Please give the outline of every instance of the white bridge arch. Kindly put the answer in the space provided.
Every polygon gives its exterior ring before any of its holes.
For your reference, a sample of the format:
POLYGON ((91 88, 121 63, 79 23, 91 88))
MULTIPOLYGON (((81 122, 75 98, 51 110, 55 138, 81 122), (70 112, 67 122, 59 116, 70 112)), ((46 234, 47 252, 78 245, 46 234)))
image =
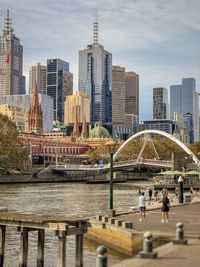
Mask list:
POLYGON ((187 146, 182 142, 170 134, 167 133, 159 130, 143 130, 145 131, 141 131, 133 135, 122 144, 116 152, 113 157, 113 161, 115 161, 117 159, 121 152, 127 144, 128 144, 133 140, 140 136, 147 134, 151 134, 151 133, 160 135, 166 137, 177 144, 178 145, 189 155, 191 155, 193 160, 199 168, 200 166, 200 162, 199 160, 187 146))

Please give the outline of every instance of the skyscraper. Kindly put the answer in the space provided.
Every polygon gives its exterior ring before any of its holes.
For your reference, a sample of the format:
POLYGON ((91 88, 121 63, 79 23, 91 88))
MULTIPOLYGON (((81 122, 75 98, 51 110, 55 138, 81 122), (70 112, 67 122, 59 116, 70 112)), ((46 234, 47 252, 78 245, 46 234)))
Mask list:
POLYGON ((117 66, 113 66, 112 69, 112 123, 115 125, 124 125, 125 121, 124 114, 125 116, 125 68, 123 67, 117 66))
POLYGON ((98 23, 95 18, 93 26, 93 44, 88 45, 86 49, 79 51, 79 90, 90 94, 91 103, 90 104, 91 123, 93 126, 95 122, 100 122, 104 125, 111 125, 112 119, 112 112, 111 108, 112 104, 111 100, 112 80, 112 57, 111 53, 107 52, 102 45, 99 44, 98 39, 98 23))
POLYGON ((168 90, 166 88, 160 87, 158 88, 153 88, 153 119, 168 119, 168 90))
POLYGON ((9 16, 9 10, 7 10, 7 17, 5 18, 3 34, 0 38, 0 94, 1 96, 6 95, 21 94, 20 93, 25 90, 20 88, 23 83, 22 73, 23 65, 23 48, 21 44, 20 43, 20 39, 15 36, 13 28, 11 26, 11 19, 9 16))
POLYGON ((139 75, 134 72, 126 72, 125 75, 125 97, 126 95, 125 102, 125 113, 127 114, 131 114, 139 116, 139 75))
POLYGON ((46 94, 46 81, 47 67, 45 66, 43 66, 39 63, 37 63, 37 65, 31 67, 29 71, 29 93, 32 94, 33 94, 36 86, 37 86, 38 93, 42 94, 46 94))
POLYGON ((65 96, 66 90, 64 90, 64 83, 63 81, 66 74, 67 73, 69 73, 69 63, 59 59, 48 59, 47 62, 47 95, 52 96, 54 100, 54 120, 56 121, 63 122, 64 120, 64 103, 66 95, 65 96))
POLYGON ((170 86, 170 113, 171 119, 174 119, 174 114, 176 114, 181 115, 188 119, 188 114, 190 114, 190 123, 186 123, 186 125, 190 126, 187 130, 194 136, 190 136, 190 140, 194 140, 194 142, 198 141, 199 139, 199 121, 198 117, 199 97, 196 91, 196 83, 194 78, 183 78, 182 80, 182 84, 180 85, 174 85, 170 86), (191 130, 191 124, 193 128, 193 130, 191 130))

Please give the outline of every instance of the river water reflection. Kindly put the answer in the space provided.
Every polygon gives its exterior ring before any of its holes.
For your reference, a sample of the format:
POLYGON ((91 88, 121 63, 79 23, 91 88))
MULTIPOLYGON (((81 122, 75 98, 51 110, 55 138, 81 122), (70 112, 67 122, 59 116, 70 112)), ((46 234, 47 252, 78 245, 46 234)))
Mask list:
MULTIPOLYGON (((7 207, 9 211, 36 214, 61 215, 63 214, 81 217, 85 219, 95 215, 104 213, 108 209, 109 195, 108 184, 81 184, 73 183, 73 184, 60 183, 58 184, 24 184, 18 185, 14 184, 10 185, 0 185, 0 206, 7 207)), ((119 212, 125 212, 130 210, 130 206, 137 205, 137 190, 132 187, 131 184, 114 184, 114 208, 119 212)), ((5 267, 13 267, 18 266, 19 246, 19 233, 16 232, 17 229, 9 228, 7 232, 6 241, 5 267)), ((56 266, 56 242, 57 240, 53 233, 48 230, 45 239, 45 267, 52 267, 56 266)), ((85 239, 84 244, 84 266, 89 267, 94 267, 96 258, 96 249, 98 245, 85 239)), ((32 267, 36 266, 36 250, 37 238, 36 233, 32 232, 29 235, 29 253, 28 266, 32 267)), ((67 237, 67 266, 71 267, 75 266, 74 261, 75 256, 74 241, 74 237, 67 237)), ((117 252, 109 250, 109 265, 118 262, 126 257, 125 255, 121 255, 117 252)))

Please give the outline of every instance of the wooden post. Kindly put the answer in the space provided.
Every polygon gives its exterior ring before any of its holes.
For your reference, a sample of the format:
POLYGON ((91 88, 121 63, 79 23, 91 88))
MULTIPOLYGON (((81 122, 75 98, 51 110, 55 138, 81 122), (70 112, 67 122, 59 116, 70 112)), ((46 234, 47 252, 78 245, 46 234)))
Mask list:
POLYGON ((20 246, 20 254, 19 263, 19 267, 27 267, 28 253, 28 228, 25 227, 21 229, 21 233, 20 246))
POLYGON ((38 232, 38 238, 37 253, 37 267, 43 267, 44 265, 44 246, 45 234, 45 230, 43 229, 39 229, 38 232))
POLYGON ((62 231, 61 230, 57 231, 58 240, 57 249, 57 265, 55 266, 60 267, 66 267, 66 231, 62 231))
POLYGON ((4 259, 5 243, 6 225, 5 227, 5 225, 1 225, 0 228, 0 266, 3 267, 4 259))
POLYGON ((76 235, 76 253, 75 266, 78 267, 83 267, 83 233, 81 234, 76 235))

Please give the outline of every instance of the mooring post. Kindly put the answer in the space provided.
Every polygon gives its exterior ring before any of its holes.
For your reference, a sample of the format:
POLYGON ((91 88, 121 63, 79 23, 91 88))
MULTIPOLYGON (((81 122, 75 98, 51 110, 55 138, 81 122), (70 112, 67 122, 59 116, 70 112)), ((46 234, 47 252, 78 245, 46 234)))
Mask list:
POLYGON ((143 246, 143 251, 139 252, 138 257, 143 258, 157 258, 157 252, 153 252, 153 237, 151 232, 146 232, 144 233, 143 246))
POLYGON ((43 267, 44 265, 44 246, 45 234, 45 230, 43 229, 39 229, 38 232, 38 238, 37 253, 37 267, 43 267))
POLYGON ((81 234, 77 234, 76 237, 76 252, 75 267, 83 267, 83 233, 81 234))
POLYGON ((25 227, 21 229, 20 246, 20 254, 19 263, 19 267, 27 267, 28 253, 28 228, 25 227))
POLYGON ((6 225, 5 227, 5 225, 1 225, 0 228, 0 266, 3 267, 4 259, 5 243, 6 225))
POLYGON ((57 231, 58 240, 57 249, 57 265, 55 266, 60 267, 66 267, 66 231, 62 231, 61 230, 57 231))
POLYGON ((97 249, 97 254, 96 263, 96 267, 107 267, 107 254, 108 252, 106 247, 104 246, 99 246, 97 249))
POLYGON ((173 240, 173 243, 176 244, 186 245, 188 242, 184 237, 184 227, 183 223, 179 222, 176 224, 176 240, 173 240))

